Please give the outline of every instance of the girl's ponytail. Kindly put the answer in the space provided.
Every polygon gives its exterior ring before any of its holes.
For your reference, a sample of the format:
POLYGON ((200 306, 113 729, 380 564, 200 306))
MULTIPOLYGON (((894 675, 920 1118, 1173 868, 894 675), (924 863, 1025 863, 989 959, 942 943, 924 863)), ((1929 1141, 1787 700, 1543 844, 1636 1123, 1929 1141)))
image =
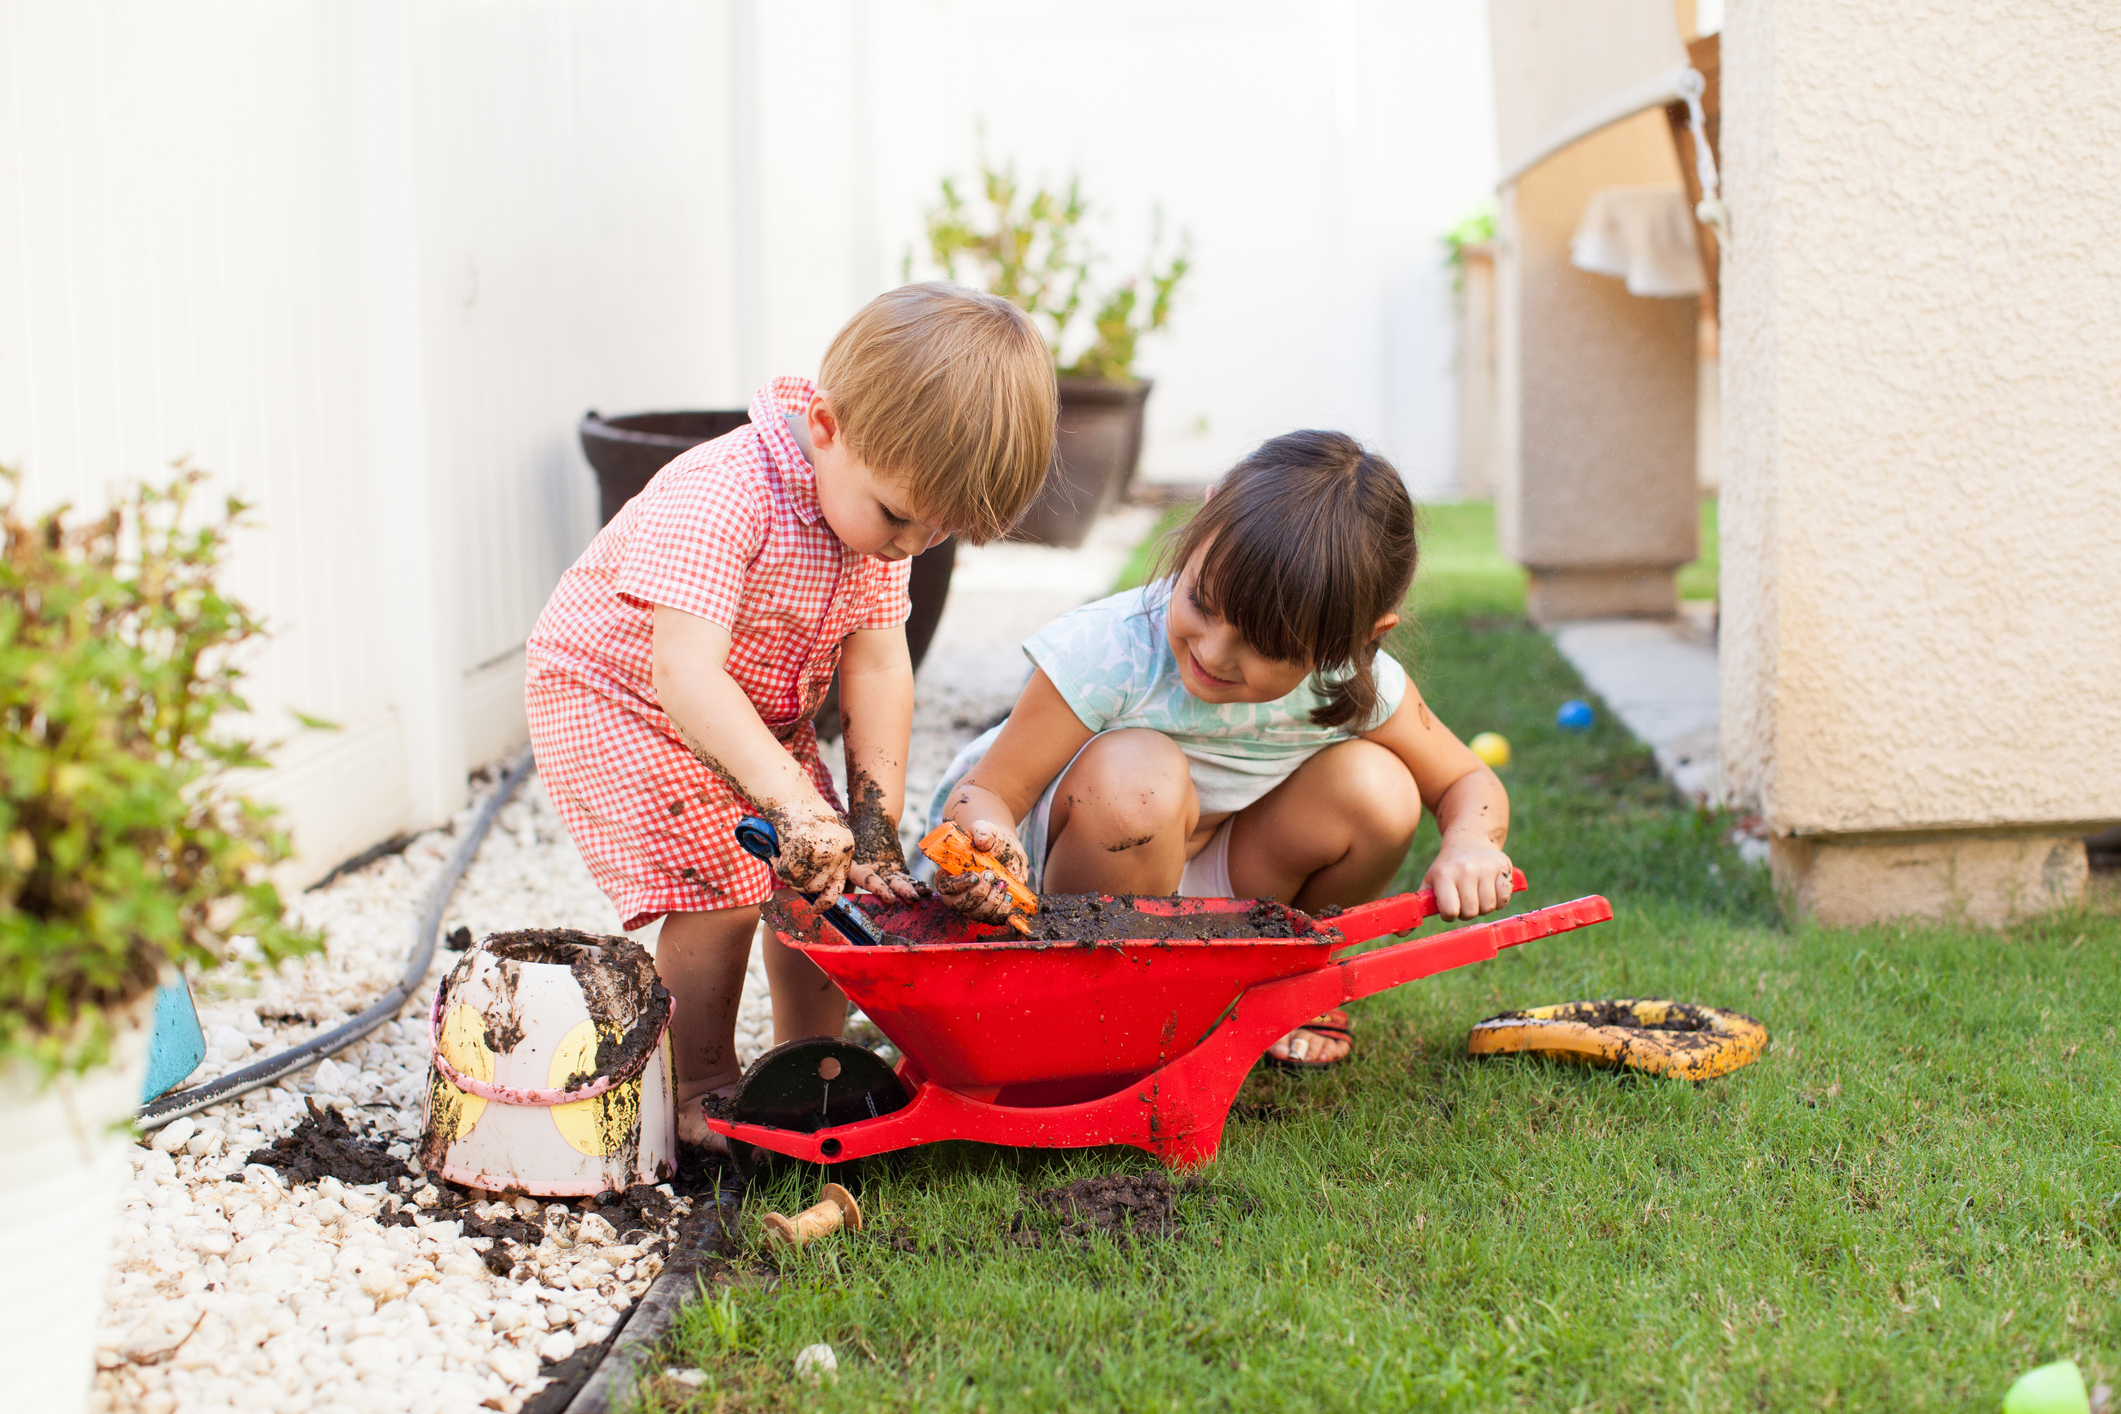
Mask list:
POLYGON ((1312 663, 1327 699, 1311 717, 1317 725, 1372 727, 1379 700, 1373 666, 1378 644, 1370 635, 1378 618, 1399 610, 1413 579, 1417 556, 1414 510, 1402 480, 1391 465, 1342 433, 1305 429, 1266 441, 1225 476, 1201 510, 1168 541, 1159 556, 1158 575, 1173 577, 1198 554, 1202 556, 1194 589, 1203 610, 1232 624, 1255 651, 1280 660, 1312 663))

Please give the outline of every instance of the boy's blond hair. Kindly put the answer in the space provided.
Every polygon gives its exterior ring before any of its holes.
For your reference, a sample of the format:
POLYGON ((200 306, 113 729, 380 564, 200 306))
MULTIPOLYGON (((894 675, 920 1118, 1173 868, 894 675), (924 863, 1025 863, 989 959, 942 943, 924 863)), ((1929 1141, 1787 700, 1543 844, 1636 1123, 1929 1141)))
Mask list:
POLYGON ((1025 313, 1007 300, 938 281, 903 286, 874 298, 842 328, 824 355, 818 381, 854 453, 874 470, 908 478, 911 505, 923 520, 975 544, 998 538, 1010 529, 1039 493, 1054 452, 1058 396, 1052 356, 1040 332, 1025 313))

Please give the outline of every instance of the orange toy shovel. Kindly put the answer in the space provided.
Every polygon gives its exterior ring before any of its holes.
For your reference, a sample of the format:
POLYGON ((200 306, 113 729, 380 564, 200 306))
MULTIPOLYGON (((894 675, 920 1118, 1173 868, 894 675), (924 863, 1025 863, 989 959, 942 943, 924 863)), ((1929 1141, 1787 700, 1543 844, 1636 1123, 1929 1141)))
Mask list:
POLYGON ((919 843, 920 851, 941 870, 953 874, 990 871, 1007 885, 1013 907, 1008 923, 1020 933, 1029 936, 1030 930, 1025 918, 1039 912, 1038 898, 1020 883, 993 855, 976 849, 967 833, 955 823, 946 821, 927 834, 919 843))

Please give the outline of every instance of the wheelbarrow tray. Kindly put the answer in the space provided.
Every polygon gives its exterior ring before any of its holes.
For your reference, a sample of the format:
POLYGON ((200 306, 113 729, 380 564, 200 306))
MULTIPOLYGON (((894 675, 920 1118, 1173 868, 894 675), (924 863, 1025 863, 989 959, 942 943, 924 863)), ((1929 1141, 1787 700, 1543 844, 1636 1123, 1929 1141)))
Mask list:
MULTIPOLYGON (((1056 1105, 1097 1098, 1131 1084, 1196 1046, 1247 987, 1324 967, 1343 935, 1299 922, 1306 935, 1293 938, 1169 938, 1055 942, 1026 941, 1008 930, 968 923, 938 899, 915 904, 871 906, 868 914, 887 934, 930 939, 910 946, 837 946, 833 934, 802 929, 800 916, 780 899, 768 906, 769 925, 811 957, 930 1080, 973 1098, 1020 1105, 1056 1105)), ((1146 898, 1138 906, 1145 913, 1246 916, 1250 901, 1146 898)))
MULTIPOLYGON (((713 1119, 709 1126, 724 1135, 815 1162, 839 1161, 946 1138, 1047 1147, 1132 1143, 1181 1168, 1214 1156, 1230 1102, 1264 1048, 1302 1022, 1346 1001, 1495 955, 1497 949, 1609 919, 1612 908, 1597 896, 1360 953, 1360 943, 1416 927, 1436 909, 1428 890, 1364 905, 1290 938, 1141 939, 1041 943, 962 919, 940 901, 864 904, 879 929, 913 941, 868 947, 847 945, 797 895, 783 889, 767 904, 764 915, 780 940, 812 959, 898 1047, 909 1105, 881 1117, 808 1133, 713 1119)), ((1146 912, 1247 914, 1253 900, 1143 899, 1135 905, 1146 912)))

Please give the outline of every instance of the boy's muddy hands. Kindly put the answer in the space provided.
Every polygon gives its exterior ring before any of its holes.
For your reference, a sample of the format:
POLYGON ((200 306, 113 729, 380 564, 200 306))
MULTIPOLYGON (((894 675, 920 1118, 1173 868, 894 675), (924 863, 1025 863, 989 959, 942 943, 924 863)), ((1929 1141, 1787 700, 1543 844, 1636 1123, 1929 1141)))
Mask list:
POLYGON ((905 871, 903 859, 870 863, 855 863, 848 871, 848 882, 853 889, 898 902, 916 902, 926 894, 926 888, 905 871))
POLYGON ((854 855, 854 835, 844 820, 820 802, 816 808, 774 807, 763 812, 780 837, 780 852, 775 865, 777 875, 803 893, 816 894, 815 906, 821 909, 836 903, 847 888, 854 855))
MULTIPOLYGON (((1009 886, 991 870, 975 873, 939 874, 934 888, 954 909, 981 922, 1000 923, 1007 921, 1012 908, 1009 886)), ((1013 833, 986 821, 976 821, 967 832, 976 850, 992 855, 1024 886, 1028 879, 1028 856, 1013 833)))
POLYGON ((1513 865, 1506 853, 1483 840, 1457 840, 1447 835, 1437 856, 1424 877, 1423 886, 1433 890, 1441 919, 1469 919, 1495 910, 1507 903, 1513 892, 1513 865))

